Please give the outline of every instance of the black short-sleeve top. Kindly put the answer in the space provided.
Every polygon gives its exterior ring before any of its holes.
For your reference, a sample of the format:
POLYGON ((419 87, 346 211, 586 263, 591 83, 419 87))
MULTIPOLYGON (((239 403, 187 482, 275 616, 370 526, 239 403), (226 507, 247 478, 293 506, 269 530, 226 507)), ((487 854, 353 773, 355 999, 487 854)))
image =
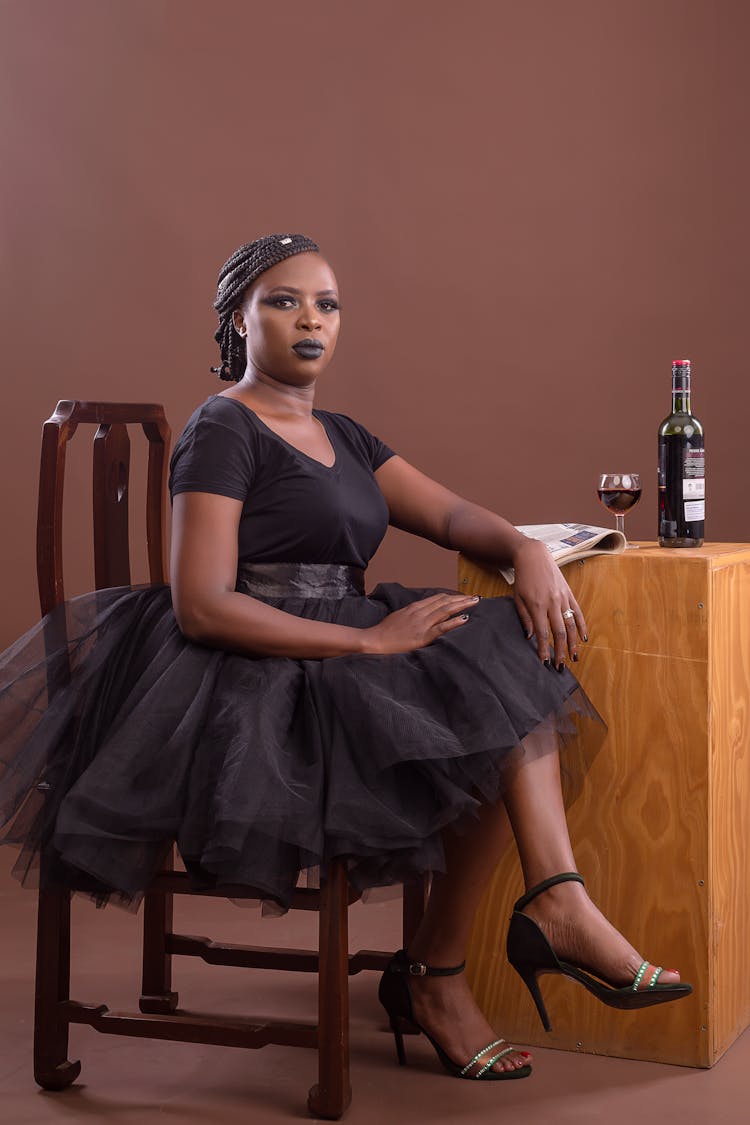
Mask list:
POLYGON ((170 463, 169 494, 193 491, 223 495, 243 501, 238 536, 239 562, 288 562, 333 563, 365 568, 382 540, 388 525, 388 507, 373 473, 395 453, 361 425, 346 415, 315 409, 312 414, 323 425, 336 456, 331 468, 295 448, 268 427, 251 409, 239 400, 214 394, 192 414, 176 444, 170 463))

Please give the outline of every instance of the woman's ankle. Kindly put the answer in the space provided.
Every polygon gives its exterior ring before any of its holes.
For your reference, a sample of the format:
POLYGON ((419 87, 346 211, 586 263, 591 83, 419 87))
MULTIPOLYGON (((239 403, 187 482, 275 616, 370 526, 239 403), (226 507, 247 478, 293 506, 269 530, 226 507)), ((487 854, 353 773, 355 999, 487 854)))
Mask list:
POLYGON ((418 962, 435 969, 446 969, 458 967, 465 961, 466 953, 466 945, 460 942, 429 942, 416 940, 407 946, 405 951, 410 961, 418 962))
POLYGON ((586 909, 588 905, 593 905, 583 883, 571 880, 553 885, 542 892, 533 899, 523 908, 523 912, 535 916, 554 916, 561 912, 566 913, 571 909, 577 910, 586 909))

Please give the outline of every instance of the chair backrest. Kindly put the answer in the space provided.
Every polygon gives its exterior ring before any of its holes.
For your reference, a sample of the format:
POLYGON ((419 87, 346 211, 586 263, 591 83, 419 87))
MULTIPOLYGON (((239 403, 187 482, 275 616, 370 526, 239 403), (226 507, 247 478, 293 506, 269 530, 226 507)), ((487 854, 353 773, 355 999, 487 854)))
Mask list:
POLYGON ((95 589, 102 589, 129 584, 131 580, 128 508, 130 469, 130 441, 127 425, 141 425, 148 442, 148 462, 146 492, 146 528, 148 567, 151 583, 166 581, 165 526, 166 481, 171 433, 161 405, 61 400, 43 427, 37 520, 37 571, 41 609, 44 616, 64 601, 62 534, 63 493, 67 444, 81 424, 97 424, 93 445, 93 516, 95 589))

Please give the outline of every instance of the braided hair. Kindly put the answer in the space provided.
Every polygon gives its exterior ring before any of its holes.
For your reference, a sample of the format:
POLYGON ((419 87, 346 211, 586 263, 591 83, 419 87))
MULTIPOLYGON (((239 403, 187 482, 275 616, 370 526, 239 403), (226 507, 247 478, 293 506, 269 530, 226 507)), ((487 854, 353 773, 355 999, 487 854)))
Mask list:
POLYGON ((307 251, 319 252, 319 246, 312 240, 301 234, 270 234, 238 247, 220 269, 216 299, 213 305, 219 316, 219 326, 215 334, 221 355, 221 365, 210 369, 222 379, 228 381, 239 381, 243 377, 246 365, 246 351, 244 341, 235 328, 233 321, 233 312, 239 306, 242 293, 261 273, 290 256, 307 251))

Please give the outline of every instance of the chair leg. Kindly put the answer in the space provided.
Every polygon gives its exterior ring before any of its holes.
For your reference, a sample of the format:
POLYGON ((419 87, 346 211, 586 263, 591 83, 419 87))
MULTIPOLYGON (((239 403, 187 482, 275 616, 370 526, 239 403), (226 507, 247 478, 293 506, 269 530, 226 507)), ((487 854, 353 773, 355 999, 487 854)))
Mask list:
MULTIPOLYGON (((173 895, 169 893, 146 894, 144 901, 142 980, 142 992, 139 1002, 139 1009, 146 1014, 168 1014, 175 1011, 178 1005, 179 994, 172 990, 172 956, 167 950, 167 936, 173 932, 173 895)), ((162 866, 162 870, 173 870, 173 851, 169 855, 162 866)))
POLYGON ((60 1015, 59 1004, 69 999, 70 961, 70 894, 66 891, 40 890, 38 898, 34 1043, 34 1076, 38 1085, 47 1090, 61 1090, 72 1084, 80 1073, 81 1063, 68 1061, 68 1021, 60 1015))
POLYGON ((338 860, 329 865, 326 878, 322 881, 319 920, 319 1006, 318 1039, 319 1081, 309 1092, 308 1107, 312 1116, 338 1120, 351 1102, 349 1060, 348 925, 347 880, 343 862, 338 860))

